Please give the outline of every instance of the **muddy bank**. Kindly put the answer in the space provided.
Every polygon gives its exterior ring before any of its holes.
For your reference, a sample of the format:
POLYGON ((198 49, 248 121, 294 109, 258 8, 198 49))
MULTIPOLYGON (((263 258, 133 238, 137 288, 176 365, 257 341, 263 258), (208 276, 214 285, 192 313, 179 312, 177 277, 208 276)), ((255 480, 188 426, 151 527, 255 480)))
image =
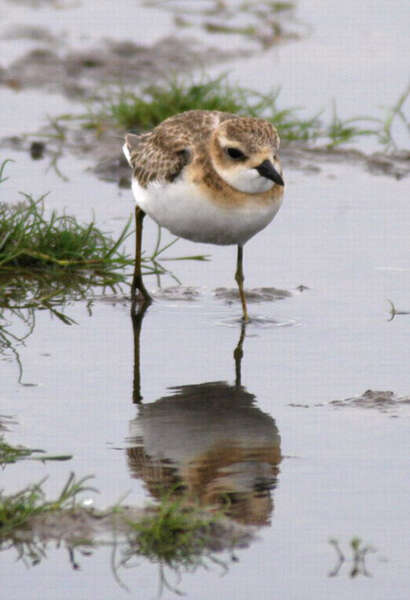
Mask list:
MULTIPOLYGON (((72 99, 83 99, 99 97, 106 87, 111 84, 129 87, 158 81, 171 73, 187 73, 237 56, 236 52, 221 50, 215 47, 204 48, 200 43, 191 38, 179 39, 171 35, 150 46, 142 46, 130 41, 121 41, 105 40, 86 50, 69 50, 62 52, 46 46, 33 49, 13 62, 6 68, 0 66, 0 84, 16 90, 35 88, 50 92, 60 93, 72 99)), ((47 30, 35 32, 46 40, 49 34, 47 30)), ((54 40, 50 33, 52 44, 54 40)))
MULTIPOLYGON (((139 554, 136 525, 155 515, 155 511, 151 508, 144 509, 128 507, 117 508, 103 512, 79 506, 73 509, 53 512, 33 516, 24 527, 17 530, 11 535, 0 538, 0 549, 13 547, 24 555, 24 548, 41 547, 43 556, 49 544, 53 543, 63 544, 68 548, 78 547, 96 549, 102 545, 116 545, 127 548, 127 553, 139 554)), ((212 521, 208 523, 211 515, 204 510, 196 515, 207 524, 197 529, 191 551, 198 556, 248 547, 255 538, 257 528, 237 523, 229 518, 219 518, 211 517, 212 521)))
POLYGON ((320 173, 322 170, 322 166, 331 163, 345 163, 349 164, 360 165, 372 174, 389 176, 399 180, 410 175, 410 150, 400 150, 389 152, 378 151, 371 154, 366 154, 356 149, 348 148, 307 147, 299 143, 290 143, 283 145, 281 153, 283 159, 287 161, 290 166, 299 170, 303 170, 311 174, 320 173))
MULTIPOLYGON (((396 417, 399 410, 410 406, 410 396, 399 396, 392 391, 388 390, 376 390, 368 389, 363 394, 344 399, 331 401, 328 405, 338 408, 356 408, 370 410, 375 410, 396 417)), ((313 408, 327 406, 323 403, 309 404, 292 403, 288 405, 294 408, 313 408)))
MULTIPOLYGON (((260 288, 250 289, 246 290, 246 297, 249 302, 259 303, 268 301, 271 302, 291 297, 292 293, 286 290, 277 289, 272 287, 264 287, 260 288)), ((215 291, 215 297, 226 302, 228 305, 238 301, 239 297, 238 291, 234 289, 222 288, 217 288, 215 291)))
POLYGON ((405 406, 410 407, 410 396, 400 397, 396 395, 393 391, 374 390, 368 389, 362 395, 349 398, 342 400, 335 400, 330 403, 336 407, 353 407, 368 409, 374 409, 384 413, 389 413, 405 407, 405 406))
MULTIPOLYGON (((309 175, 316 175, 324 171, 327 165, 340 163, 360 165, 371 174, 388 176, 400 180, 410 175, 410 151, 402 150, 388 153, 378 152, 367 154, 356 149, 342 148, 310 147, 302 142, 283 142, 281 148, 281 156, 283 164, 304 172, 309 175)), ((100 158, 92 169, 98 177, 104 180, 116 182, 120 185, 130 186, 129 171, 129 166, 118 146, 122 138, 119 133, 111 133, 106 132, 100 140, 102 144, 97 149, 100 158)), ((92 142, 85 142, 81 147, 86 154, 95 147, 92 142)))
MULTIPOLYGON (((100 180, 115 183, 120 187, 128 188, 131 184, 130 169, 121 149, 125 132, 121 131, 111 123, 105 121, 97 131, 85 127, 75 119, 62 121, 57 118, 36 134, 28 136, 16 136, 0 139, 0 147, 29 153, 33 160, 45 160, 52 166, 60 158, 68 153, 89 161, 88 170, 92 171, 100 180)), ((281 156, 284 166, 303 172, 307 175, 312 176, 320 174, 331 164, 359 165, 373 175, 381 175, 400 180, 410 175, 410 150, 399 150, 387 153, 382 151, 369 154, 350 148, 313 147, 301 142, 285 142, 281 146, 281 156)))
MULTIPOLYGON (((170 35, 150 45, 137 44, 129 40, 103 39, 84 49, 72 49, 62 36, 58 37, 46 27, 22 25, 8 29, 2 36, 2 40, 34 42, 34 47, 7 65, 4 57, 0 66, 0 85, 15 91, 36 89, 62 95, 70 101, 83 103, 82 118, 77 107, 70 116, 48 115, 49 124, 31 136, 20 135, 0 141, 0 147, 28 151, 33 159, 49 158, 52 163, 69 150, 82 158, 92 156, 91 170, 102 180, 117 182, 122 187, 128 187, 130 183, 129 166, 120 152, 124 133, 109 117, 110 105, 119 101, 119 90, 147 89, 151 84, 169 81, 170 73, 188 75, 225 62, 253 56, 259 52, 245 42, 239 49, 228 43, 213 45, 207 43, 209 39, 170 35), (86 113, 96 122, 83 120, 86 113)), ((282 140, 282 157, 285 165, 312 174, 320 173, 326 163, 360 164, 371 173, 389 176, 399 179, 410 175, 410 151, 376 152, 369 155, 355 149, 325 146, 312 142, 282 140)))

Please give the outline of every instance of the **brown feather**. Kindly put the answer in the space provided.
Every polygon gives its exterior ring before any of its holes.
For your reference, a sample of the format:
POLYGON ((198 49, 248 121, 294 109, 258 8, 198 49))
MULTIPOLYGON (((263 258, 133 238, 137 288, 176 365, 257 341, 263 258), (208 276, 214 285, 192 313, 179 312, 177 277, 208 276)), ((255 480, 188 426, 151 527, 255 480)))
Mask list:
POLYGON ((237 115, 215 111, 192 110, 173 116, 165 120, 150 132, 141 135, 127 134, 126 142, 130 155, 134 175, 140 185, 145 188, 150 182, 157 180, 171 182, 179 175, 182 170, 192 159, 192 146, 201 146, 208 141, 214 129, 224 120, 237 118, 237 115))

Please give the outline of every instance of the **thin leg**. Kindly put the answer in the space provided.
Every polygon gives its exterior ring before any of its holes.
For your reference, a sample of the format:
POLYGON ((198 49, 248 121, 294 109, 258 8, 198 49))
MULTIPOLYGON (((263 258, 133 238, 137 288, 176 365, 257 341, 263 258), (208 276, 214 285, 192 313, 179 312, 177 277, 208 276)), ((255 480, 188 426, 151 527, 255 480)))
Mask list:
POLYGON ((132 311, 134 310, 137 302, 136 293, 138 289, 143 298, 143 302, 150 304, 152 299, 145 287, 142 279, 141 266, 141 249, 142 241, 143 221, 145 214, 137 205, 135 209, 136 233, 135 260, 133 279, 131 287, 131 293, 132 311))
POLYGON ((241 299, 243 314, 243 320, 246 324, 249 320, 249 316, 248 316, 246 300, 243 287, 244 278, 243 271, 243 247, 238 244, 237 259, 237 267, 235 275, 235 279, 238 285, 240 298, 241 299))
POLYGON ((235 362, 235 384, 236 388, 241 388, 241 363, 243 356, 243 343, 245 338, 246 328, 246 322, 242 321, 241 325, 241 329, 240 336, 239 340, 233 354, 235 362))

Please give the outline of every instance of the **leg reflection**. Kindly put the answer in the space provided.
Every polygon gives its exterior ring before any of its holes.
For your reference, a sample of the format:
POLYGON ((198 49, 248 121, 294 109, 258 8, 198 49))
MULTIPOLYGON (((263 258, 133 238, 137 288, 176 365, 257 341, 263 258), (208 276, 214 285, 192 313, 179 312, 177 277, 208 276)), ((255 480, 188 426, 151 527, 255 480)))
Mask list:
POLYGON ((131 310, 131 316, 133 331, 134 353, 133 387, 133 403, 138 404, 142 401, 140 371, 140 343, 141 331, 143 319, 150 304, 145 302, 141 304, 140 303, 138 311, 135 311, 135 305, 132 303, 131 310))
POLYGON ((246 323, 244 320, 241 324, 241 328, 239 340, 233 354, 235 363, 235 384, 237 387, 241 387, 241 363, 243 356, 243 343, 245 338, 246 330, 246 323))

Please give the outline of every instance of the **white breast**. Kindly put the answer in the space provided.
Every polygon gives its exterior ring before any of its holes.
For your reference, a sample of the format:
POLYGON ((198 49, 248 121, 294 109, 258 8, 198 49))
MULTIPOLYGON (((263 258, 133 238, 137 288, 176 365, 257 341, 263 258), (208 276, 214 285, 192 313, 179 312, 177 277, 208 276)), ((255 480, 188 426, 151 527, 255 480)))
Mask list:
POLYGON ((267 205, 255 201, 246 206, 221 206, 209 200, 199 189, 196 185, 181 178, 174 183, 154 182, 150 183, 146 188, 141 187, 134 178, 132 182, 132 189, 137 205, 160 225, 166 228, 175 235, 192 241, 222 245, 243 244, 259 231, 268 225, 279 209, 281 204, 281 198, 267 205))

